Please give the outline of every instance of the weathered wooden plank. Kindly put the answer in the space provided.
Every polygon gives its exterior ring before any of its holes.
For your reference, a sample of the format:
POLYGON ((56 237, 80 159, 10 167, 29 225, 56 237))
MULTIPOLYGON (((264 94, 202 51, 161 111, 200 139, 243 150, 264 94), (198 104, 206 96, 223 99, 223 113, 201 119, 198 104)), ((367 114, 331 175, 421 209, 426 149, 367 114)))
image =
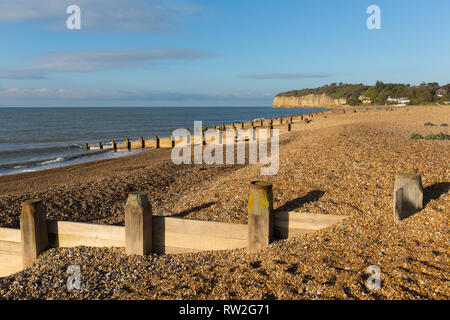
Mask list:
POLYGON ((164 229, 167 232, 186 234, 196 234, 233 239, 248 240, 248 230, 247 225, 208 221, 194 220, 170 217, 153 216, 153 233, 157 233, 164 229))
POLYGON ((21 244, 20 242, 2 241, 0 239, 0 254, 3 253, 8 253, 21 255, 21 251, 22 249, 21 244))
POLYGON ((0 251, 0 266, 3 267, 17 268, 22 269, 23 267, 22 255, 19 253, 12 253, 4 252, 0 251))
POLYGON ((203 250, 197 250, 189 248, 181 248, 175 247, 163 246, 161 247, 153 247, 153 251, 154 253, 163 254, 174 254, 191 253, 200 252, 203 250))
POLYGON ((168 232, 160 229, 159 232, 153 234, 153 242, 155 243, 155 247, 169 247, 191 249, 202 251, 217 250, 224 250, 240 248, 245 248, 247 245, 247 240, 216 237, 208 235, 194 234, 180 233, 168 232))
POLYGON ((8 276, 23 269, 22 248, 21 241, 21 236, 20 229, 4 228, 0 228, 0 277, 8 276))
POLYGON ((10 228, 6 228, 0 227, 0 241, 4 241, 19 242, 21 241, 21 234, 20 229, 10 228))
POLYGON ((171 140, 168 138, 160 138, 160 148, 170 148, 172 147, 171 140))
POLYGON ((274 223, 280 226, 285 226, 288 224, 290 228, 301 229, 309 229, 318 230, 328 226, 339 222, 348 217, 346 216, 336 215, 314 214, 309 214, 294 212, 281 212, 275 214, 275 221, 274 223))
POLYGON ((309 233, 322 229, 340 222, 349 217, 345 216, 334 215, 314 214, 309 214, 294 212, 282 212, 274 214, 274 226, 275 236, 282 239, 295 237, 302 234, 309 233))
POLYGON ((0 265, 0 277, 5 277, 13 274, 22 270, 24 268, 20 267, 14 267, 4 266, 0 265))
POLYGON ((101 225, 89 224, 85 223, 67 222, 60 221, 58 222, 49 222, 49 241, 51 246, 58 247, 70 247, 82 245, 86 246, 107 247, 125 247, 125 227, 121 226, 101 225))
MULTIPOLYGON (((247 225, 233 224, 217 222, 202 221, 168 217, 153 217, 153 241, 155 241, 155 252, 177 253, 184 252, 192 252, 208 250, 222 250, 247 247, 247 225)), ((51 246, 58 247, 70 247, 82 245, 86 246, 107 247, 125 247, 125 228, 121 226, 98 225, 82 223, 68 222, 49 222, 49 241, 51 246)))
POLYGON ((102 247, 125 247, 125 240, 120 241, 120 240, 101 239, 97 238, 87 237, 82 237, 73 235, 57 234, 49 234, 49 245, 52 247, 74 247, 79 246, 102 247))
POLYGON ((280 227, 276 225, 274 227, 274 237, 277 239, 288 239, 300 236, 301 235, 315 232, 317 230, 309 229, 299 229, 280 227))
MULTIPOLYGON (((130 142, 131 148, 132 149, 142 149, 142 142, 140 141, 132 141, 130 142)), ((145 146, 147 146, 147 141, 145 141, 145 146)))
POLYGON ((59 221, 53 221, 49 223, 49 233, 58 233, 68 235, 76 235, 84 237, 89 237, 101 239, 114 240, 124 240, 124 235, 125 235, 123 226, 105 225, 94 224, 86 223, 73 222, 59 221))

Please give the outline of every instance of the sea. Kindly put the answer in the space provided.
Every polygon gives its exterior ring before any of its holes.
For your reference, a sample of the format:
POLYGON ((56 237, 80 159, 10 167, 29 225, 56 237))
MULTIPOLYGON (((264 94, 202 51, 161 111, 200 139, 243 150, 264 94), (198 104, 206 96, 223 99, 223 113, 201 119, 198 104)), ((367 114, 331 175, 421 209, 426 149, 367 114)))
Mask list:
POLYGON ((96 144, 100 141, 106 145, 115 139, 119 144, 127 138, 136 140, 141 136, 151 139, 156 135, 162 138, 167 137, 175 128, 193 128, 195 121, 202 121, 204 126, 227 124, 234 122, 273 118, 304 113, 318 112, 324 109, 290 109, 266 107, 117 107, 107 108, 103 107, 93 108, 20 108, 0 108, 0 175, 14 174, 48 169, 91 161, 119 157, 142 151, 135 150, 114 152, 109 150, 83 150, 84 143, 96 144))

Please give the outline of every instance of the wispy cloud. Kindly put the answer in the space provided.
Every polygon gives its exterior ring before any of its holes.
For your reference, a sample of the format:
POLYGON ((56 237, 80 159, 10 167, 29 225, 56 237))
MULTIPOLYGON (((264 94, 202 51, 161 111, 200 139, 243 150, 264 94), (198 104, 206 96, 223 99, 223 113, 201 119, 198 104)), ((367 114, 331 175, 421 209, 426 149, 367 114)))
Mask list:
POLYGON ((216 56, 212 53, 188 49, 155 49, 151 50, 117 50, 95 51, 83 51, 52 53, 29 58, 34 64, 12 68, 12 67, 0 68, 0 78, 5 79, 45 79, 50 73, 59 72, 90 72, 106 70, 147 66, 157 63, 174 60, 190 60, 206 58, 216 56))
POLYGON ((40 79, 46 79, 46 77, 44 73, 40 71, 26 69, 20 68, 0 68, 0 79, 11 79, 15 80, 19 79, 23 80, 40 79))
POLYGON ((318 78, 328 78, 332 76, 332 75, 325 73, 272 73, 270 74, 269 74, 247 75, 243 77, 249 78, 263 80, 273 79, 286 80, 307 79, 318 78))
POLYGON ((82 29, 96 31, 153 32, 160 33, 171 32, 175 31, 180 23, 187 17, 201 10, 201 7, 174 0, 56 0, 1 0, 0 5, 0 21, 40 21, 53 28, 63 29, 67 18, 66 9, 69 5, 76 4, 81 8, 82 16, 82 29))
POLYGON ((87 89, 70 89, 62 88, 58 89, 46 88, 8 88, 0 89, 0 99, 19 101, 46 101, 50 100, 61 101, 128 101, 170 101, 177 102, 182 101, 186 102, 211 101, 248 101, 262 99, 271 99, 274 94, 268 93, 241 92, 227 93, 218 92, 210 93, 196 93, 174 92, 164 92, 148 90, 135 91, 117 90, 87 89))

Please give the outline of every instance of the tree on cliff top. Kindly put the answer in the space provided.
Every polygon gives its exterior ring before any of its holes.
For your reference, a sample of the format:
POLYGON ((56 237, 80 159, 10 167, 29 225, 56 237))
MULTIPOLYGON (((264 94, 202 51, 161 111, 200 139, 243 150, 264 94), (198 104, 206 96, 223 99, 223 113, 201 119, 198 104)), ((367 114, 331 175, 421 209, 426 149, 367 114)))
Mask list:
POLYGON ((279 94, 276 96, 290 96, 299 97, 311 94, 324 94, 334 99, 345 98, 350 105, 356 105, 360 104, 359 97, 362 95, 370 98, 373 103, 380 104, 386 104, 388 96, 397 98, 404 97, 410 98, 411 104, 423 104, 448 100, 450 93, 450 83, 441 87, 435 82, 426 84, 424 83, 419 86, 411 86, 408 84, 400 84, 388 83, 386 84, 381 81, 377 81, 375 86, 369 86, 361 84, 343 84, 342 82, 338 84, 334 83, 317 88, 310 88, 285 92, 279 94), (438 97, 437 93, 441 89, 446 90, 445 97, 438 97))

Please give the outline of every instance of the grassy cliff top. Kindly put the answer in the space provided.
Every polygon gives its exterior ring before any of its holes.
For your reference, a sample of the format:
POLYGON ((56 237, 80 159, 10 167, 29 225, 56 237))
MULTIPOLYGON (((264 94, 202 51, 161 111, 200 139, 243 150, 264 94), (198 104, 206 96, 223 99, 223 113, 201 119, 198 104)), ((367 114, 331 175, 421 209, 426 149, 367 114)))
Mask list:
POLYGON ((358 97, 364 96, 369 98, 374 104, 386 104, 388 97, 393 97, 397 98, 404 97, 409 98, 412 104, 421 104, 436 103, 450 100, 450 83, 440 87, 438 83, 423 83, 418 86, 412 86, 408 84, 398 84, 390 83, 386 84, 378 80, 375 86, 370 86, 362 84, 354 84, 334 83, 317 88, 310 88, 285 92, 278 94, 277 97, 288 96, 292 96, 299 97, 311 94, 325 94, 333 98, 345 98, 350 105, 357 105, 361 103, 358 97))

